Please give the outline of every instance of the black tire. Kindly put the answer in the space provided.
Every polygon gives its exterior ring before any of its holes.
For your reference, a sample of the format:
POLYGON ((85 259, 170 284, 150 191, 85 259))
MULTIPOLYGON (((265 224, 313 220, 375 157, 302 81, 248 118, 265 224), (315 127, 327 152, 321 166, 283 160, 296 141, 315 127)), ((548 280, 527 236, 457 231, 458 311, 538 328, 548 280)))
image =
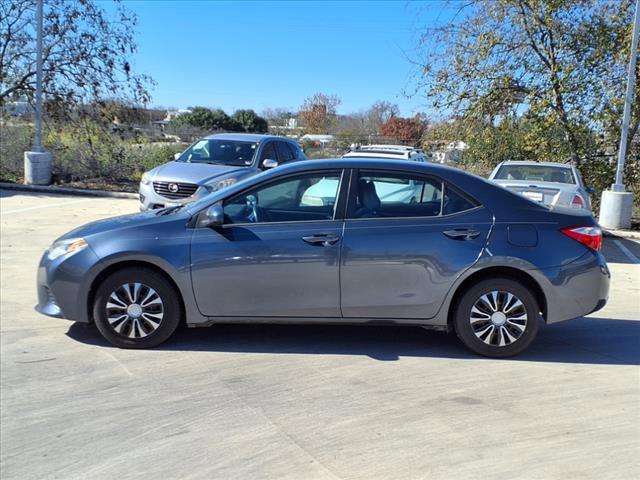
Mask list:
MULTIPOLYGON (((178 293, 170 282, 162 275, 150 269, 144 268, 126 268, 115 272, 105 279, 99 286, 94 297, 93 316, 97 328, 104 338, 114 345, 121 348, 139 349, 155 347, 169 339, 181 322, 182 312, 181 304, 178 293), (111 295, 124 285, 137 283, 142 284, 140 288, 141 296, 153 289, 161 301, 162 317, 154 331, 152 326, 146 329, 151 332, 137 338, 131 338, 127 333, 134 329, 134 336, 143 334, 143 326, 133 326, 134 319, 130 317, 121 323, 125 326, 121 327, 123 331, 119 333, 109 320, 109 315, 113 310, 107 310, 107 303, 113 304, 111 295)), ((112 322, 117 327, 120 322, 112 322)), ((138 318, 141 324, 143 322, 142 318, 138 318)), ((144 323, 149 327, 148 321, 144 323)))
POLYGON ((468 289, 460 298, 454 313, 454 326, 457 336, 467 348, 480 355, 495 358, 503 358, 519 354, 527 348, 537 335, 540 319, 540 309, 535 297, 526 286, 514 280, 505 278, 493 278, 482 281, 468 289), (494 303, 498 311, 509 310, 509 319, 496 318, 497 326, 493 320, 492 308, 484 309, 484 305, 490 306, 494 303), (522 306, 517 306, 515 311, 507 308, 518 303, 512 299, 508 304, 509 294, 514 296, 521 301, 522 306), (480 299, 485 295, 488 295, 489 304, 480 299), (497 302, 494 298, 491 292, 497 292, 497 302), (527 320, 521 320, 523 309, 527 320), (491 320, 484 320, 484 316, 489 316, 491 320), (480 314, 476 313, 479 309, 483 311, 480 314), (475 318, 472 326, 472 314, 475 318), (477 309, 472 313, 474 305, 477 309), (506 343, 500 347, 500 342, 506 343), (487 333, 481 334, 486 329, 487 333), (512 342, 511 337, 516 338, 512 342))

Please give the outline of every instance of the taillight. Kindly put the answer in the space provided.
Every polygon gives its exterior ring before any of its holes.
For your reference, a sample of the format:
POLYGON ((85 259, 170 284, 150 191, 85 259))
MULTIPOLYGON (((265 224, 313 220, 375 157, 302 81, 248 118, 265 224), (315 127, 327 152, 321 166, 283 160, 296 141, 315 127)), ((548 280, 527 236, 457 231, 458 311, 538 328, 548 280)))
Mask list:
POLYGON ((574 227, 561 229, 561 232, 586 246, 594 250, 600 250, 602 245, 602 232, 599 227, 591 226, 586 227, 574 227))
POLYGON ((585 208, 585 203, 583 199, 580 195, 576 194, 575 194, 572 200, 571 205, 572 207, 579 208, 585 208))

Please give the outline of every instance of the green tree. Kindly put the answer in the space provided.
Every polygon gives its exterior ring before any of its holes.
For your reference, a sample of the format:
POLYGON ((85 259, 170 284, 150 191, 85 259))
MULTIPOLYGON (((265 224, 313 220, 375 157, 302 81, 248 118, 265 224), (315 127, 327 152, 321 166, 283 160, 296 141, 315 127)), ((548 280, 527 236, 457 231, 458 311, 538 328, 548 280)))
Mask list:
MULTIPOLYGON (((420 57, 421 73, 418 79, 417 92, 424 94, 433 107, 461 118, 473 118, 482 124, 491 125, 503 117, 527 111, 528 118, 541 134, 550 133, 555 139, 558 131, 562 132, 563 152, 576 163, 593 154, 591 137, 584 132, 609 132, 609 138, 619 137, 619 115, 625 87, 626 65, 628 61, 634 0, 605 0, 597 2, 586 0, 468 0, 448 22, 425 30, 421 40, 420 57)), ((640 122, 640 107, 637 101, 632 123, 632 133, 636 131, 640 122)))
POLYGON ((222 109, 211 109, 204 107, 197 106, 191 108, 189 113, 184 113, 176 118, 177 123, 185 124, 200 128, 204 130, 214 131, 227 130, 235 131, 239 130, 237 123, 230 118, 222 109))
MULTIPOLYGON (((136 52, 134 32, 137 21, 135 15, 118 3, 114 16, 109 14, 95 1, 87 0, 70 2, 66 0, 47 0, 44 4, 43 33, 43 91, 48 100, 68 106, 76 103, 108 97, 129 97, 137 102, 145 103, 149 101, 148 85, 154 82, 147 75, 133 74, 130 59, 136 52)), ((1 0, 0 5, 0 105, 10 100, 24 98, 31 99, 35 91, 36 71, 35 0, 1 0)))
POLYGON ((268 130, 268 125, 265 119, 257 115, 255 111, 251 109, 242 109, 236 111, 231 118, 238 124, 240 131, 255 133, 266 133, 268 130))

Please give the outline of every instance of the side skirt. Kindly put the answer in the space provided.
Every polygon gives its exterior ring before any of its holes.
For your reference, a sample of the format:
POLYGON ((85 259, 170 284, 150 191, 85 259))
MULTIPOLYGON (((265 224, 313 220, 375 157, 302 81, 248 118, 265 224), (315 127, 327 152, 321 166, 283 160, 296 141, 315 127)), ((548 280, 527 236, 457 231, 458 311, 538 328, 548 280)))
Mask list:
POLYGON ((448 331, 447 325, 432 323, 436 319, 391 319, 369 318, 352 318, 330 317, 209 317, 207 321, 187 324, 189 328, 202 327, 207 327, 216 324, 298 324, 353 325, 392 326, 419 326, 429 330, 448 331))

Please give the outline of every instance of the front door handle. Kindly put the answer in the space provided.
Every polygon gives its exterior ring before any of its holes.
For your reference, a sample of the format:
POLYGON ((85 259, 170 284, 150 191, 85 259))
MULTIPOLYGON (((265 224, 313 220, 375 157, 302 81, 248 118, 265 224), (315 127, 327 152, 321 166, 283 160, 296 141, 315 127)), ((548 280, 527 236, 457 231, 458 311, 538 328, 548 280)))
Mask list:
POLYGON ((302 237, 302 240, 307 243, 313 245, 325 246, 326 247, 333 245, 340 240, 340 236, 332 234, 316 234, 318 235, 306 236, 302 237))
POLYGON ((444 235, 452 239, 461 240, 476 239, 480 234, 480 232, 476 230, 466 229, 455 229, 451 230, 443 231, 444 235))

